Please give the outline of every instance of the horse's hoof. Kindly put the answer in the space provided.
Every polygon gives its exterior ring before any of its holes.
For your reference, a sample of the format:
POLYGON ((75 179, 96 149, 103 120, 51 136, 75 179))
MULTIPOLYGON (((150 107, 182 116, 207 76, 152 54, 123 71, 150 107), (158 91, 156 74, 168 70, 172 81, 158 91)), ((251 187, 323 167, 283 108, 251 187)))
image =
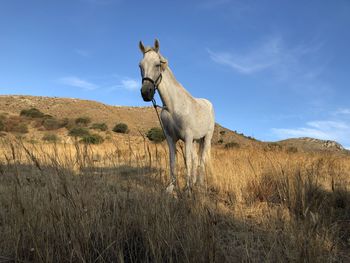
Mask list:
POLYGON ((174 185, 172 182, 171 184, 168 184, 170 185, 166 188, 166 192, 169 194, 172 194, 175 186, 174 185))

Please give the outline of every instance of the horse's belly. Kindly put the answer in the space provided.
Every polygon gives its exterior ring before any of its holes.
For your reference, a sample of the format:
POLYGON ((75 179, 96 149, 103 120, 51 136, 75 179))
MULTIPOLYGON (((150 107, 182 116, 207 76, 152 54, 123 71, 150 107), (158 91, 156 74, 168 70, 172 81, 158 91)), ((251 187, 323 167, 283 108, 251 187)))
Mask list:
POLYGON ((185 129, 182 127, 184 126, 183 123, 179 117, 175 115, 171 115, 168 111, 164 110, 161 113, 161 118, 165 131, 168 135, 176 140, 180 139, 184 140, 185 136, 185 129))
POLYGON ((195 139, 199 139, 204 137, 212 128, 213 130, 214 121, 211 113, 209 113, 203 110, 203 111, 196 115, 192 115, 184 114, 184 112, 175 113, 171 114, 167 111, 163 110, 161 114, 161 118, 165 129, 167 134, 174 138, 179 139, 185 140, 185 136, 189 135, 195 139))

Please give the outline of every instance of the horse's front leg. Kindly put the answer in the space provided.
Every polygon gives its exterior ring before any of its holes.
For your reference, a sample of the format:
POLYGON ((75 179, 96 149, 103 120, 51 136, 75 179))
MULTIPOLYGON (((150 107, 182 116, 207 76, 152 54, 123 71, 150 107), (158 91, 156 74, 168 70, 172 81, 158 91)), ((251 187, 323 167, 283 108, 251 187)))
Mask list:
POLYGON ((187 173, 186 184, 186 188, 187 190, 191 190, 191 180, 192 164, 192 160, 193 142, 193 137, 191 136, 187 136, 185 140, 185 151, 186 167, 187 173))
POLYGON ((166 134, 165 134, 168 145, 169 150, 170 168, 170 182, 166 190, 168 193, 172 193, 174 188, 176 185, 176 141, 170 136, 166 134))

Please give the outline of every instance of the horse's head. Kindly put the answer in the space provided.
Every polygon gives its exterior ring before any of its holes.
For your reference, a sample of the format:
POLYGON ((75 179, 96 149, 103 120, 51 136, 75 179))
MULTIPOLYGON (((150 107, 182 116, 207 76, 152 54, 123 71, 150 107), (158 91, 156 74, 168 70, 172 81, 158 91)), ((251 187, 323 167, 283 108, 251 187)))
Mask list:
POLYGON ((166 69, 167 65, 167 60, 163 58, 159 52, 159 41, 156 39, 153 47, 145 47, 141 41, 139 43, 139 48, 143 54, 143 58, 139 65, 141 72, 142 79, 142 83, 141 94, 144 101, 152 101, 156 90, 162 79, 162 72, 166 69))

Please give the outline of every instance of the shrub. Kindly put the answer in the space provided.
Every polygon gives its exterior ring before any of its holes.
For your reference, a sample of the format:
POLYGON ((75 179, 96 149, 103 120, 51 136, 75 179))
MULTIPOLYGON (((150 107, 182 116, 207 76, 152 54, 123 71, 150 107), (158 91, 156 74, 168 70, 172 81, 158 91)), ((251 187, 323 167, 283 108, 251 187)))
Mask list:
POLYGON ((4 126, 3 130, 7 132, 24 133, 28 133, 28 128, 27 124, 24 120, 17 116, 12 116, 3 121, 4 126))
POLYGON ((153 127, 146 133, 146 137, 151 141, 156 142, 154 143, 159 143, 165 140, 165 136, 162 129, 157 127, 153 127))
POLYGON ((90 135, 89 131, 85 128, 81 127, 72 127, 74 128, 70 129, 68 135, 71 136, 78 137, 82 137, 90 135))
POLYGON ((230 143, 226 143, 224 147, 227 149, 232 148, 239 148, 240 146, 238 143, 234 142, 228 142, 230 143))
POLYGON ((298 152, 298 148, 294 146, 291 146, 287 148, 286 151, 288 153, 297 153, 298 152))
POLYGON ((270 150, 281 150, 282 148, 282 147, 279 143, 273 142, 269 143, 267 144, 269 145, 267 145, 270 150))
POLYGON ((107 131, 108 129, 108 127, 106 123, 93 123, 91 127, 89 128, 98 130, 103 131, 107 131))
POLYGON ((87 144, 99 144, 103 143, 104 139, 100 135, 96 134, 88 134, 90 135, 83 136, 81 140, 80 141, 87 144))
POLYGON ((59 141, 59 139, 57 135, 55 134, 45 134, 42 138, 42 140, 49 142, 55 142, 59 141))
POLYGON ((47 118, 43 120, 42 125, 46 130, 55 130, 61 128, 61 122, 58 120, 54 118, 47 118))
POLYGON ((123 123, 119 123, 115 125, 113 129, 114 132, 119 133, 126 133, 128 132, 128 128, 127 124, 123 123))
POLYGON ((23 133, 28 133, 28 127, 26 123, 20 123, 19 125, 14 127, 12 130, 12 132, 23 133))
POLYGON ((45 114, 43 113, 39 110, 35 108, 32 108, 28 109, 24 109, 20 112, 20 116, 28 117, 33 118, 40 118, 44 117, 45 114))
POLYGON ((0 131, 3 131, 5 127, 5 126, 2 120, 0 118, 0 131))
POLYGON ((227 132, 225 130, 221 130, 220 133, 220 135, 223 135, 227 132))
POLYGON ((76 119, 75 118, 75 123, 78 125, 83 126, 87 126, 91 121, 92 120, 88 117, 80 117, 76 119))
POLYGON ((220 144, 224 143, 223 142, 223 139, 219 139, 218 142, 220 144))

